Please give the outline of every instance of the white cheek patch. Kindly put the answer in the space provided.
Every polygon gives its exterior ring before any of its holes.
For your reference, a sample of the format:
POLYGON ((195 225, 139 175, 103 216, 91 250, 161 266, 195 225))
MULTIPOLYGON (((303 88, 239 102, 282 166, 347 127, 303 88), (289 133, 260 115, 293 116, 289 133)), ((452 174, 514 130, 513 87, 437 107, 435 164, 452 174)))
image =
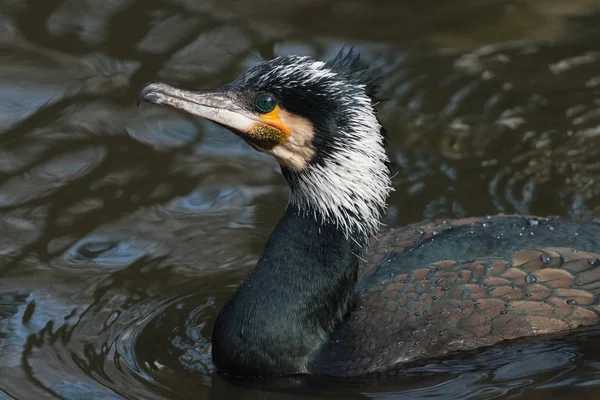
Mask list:
POLYGON ((282 165, 296 171, 300 171, 305 169, 315 154, 313 143, 314 132, 312 123, 305 118, 290 113, 281 108, 279 111, 279 119, 290 129, 291 134, 286 142, 276 146, 266 153, 273 155, 278 161, 282 165))
POLYGON ((314 156, 314 148, 303 145, 296 145, 289 141, 284 144, 279 145, 268 151, 265 152, 275 157, 280 164, 295 171, 300 171, 305 169, 313 156, 314 156))

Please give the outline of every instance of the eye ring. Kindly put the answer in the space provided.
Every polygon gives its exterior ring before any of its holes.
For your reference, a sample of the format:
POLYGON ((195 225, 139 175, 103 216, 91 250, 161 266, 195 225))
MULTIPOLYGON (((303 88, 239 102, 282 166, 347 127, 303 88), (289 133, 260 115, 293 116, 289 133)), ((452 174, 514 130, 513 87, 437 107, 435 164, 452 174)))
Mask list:
POLYGON ((262 113, 268 113, 274 110, 277 105, 277 102, 273 95, 269 93, 261 93, 256 96, 255 102, 255 106, 258 111, 262 113))

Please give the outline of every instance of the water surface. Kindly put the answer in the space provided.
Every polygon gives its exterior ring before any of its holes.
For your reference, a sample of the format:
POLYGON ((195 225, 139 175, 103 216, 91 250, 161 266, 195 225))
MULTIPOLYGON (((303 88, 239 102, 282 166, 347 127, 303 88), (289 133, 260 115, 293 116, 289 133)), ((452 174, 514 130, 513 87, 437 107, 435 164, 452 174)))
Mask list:
MULTIPOLYGON (((226 383, 214 371, 209 352, 211 325, 220 307, 251 268, 286 203, 287 189, 275 162, 258 153, 221 128, 165 108, 135 105, 137 90, 145 82, 157 79, 190 88, 207 88, 226 83, 254 62, 282 54, 297 53, 330 58, 345 44, 355 45, 383 78, 381 118, 390 135, 390 153, 398 168, 386 224, 397 225, 435 219, 503 213, 555 214, 576 217, 600 217, 600 9, 593 0, 534 0, 511 2, 497 0, 417 1, 302 0, 290 2, 267 0, 235 1, 81 0, 11 0, 0 5, 0 399, 296 399, 295 382, 282 383, 278 389, 226 383)), ((412 368, 396 382, 303 387, 306 396, 387 399, 457 398, 470 399, 599 398, 600 387, 600 332, 592 331, 571 336, 518 343, 412 368)))

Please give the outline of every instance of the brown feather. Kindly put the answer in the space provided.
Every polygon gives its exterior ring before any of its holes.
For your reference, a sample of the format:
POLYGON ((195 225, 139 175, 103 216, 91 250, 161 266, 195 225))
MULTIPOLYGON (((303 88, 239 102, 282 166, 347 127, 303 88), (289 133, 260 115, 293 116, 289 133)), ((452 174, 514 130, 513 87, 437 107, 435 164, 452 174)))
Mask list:
MULTIPOLYGON (((537 335, 564 332, 583 326, 591 326, 600 323, 600 254, 567 247, 551 247, 531 248, 525 247, 504 256, 480 257, 466 261, 446 259, 420 266, 415 264, 408 272, 392 274, 375 285, 369 285, 358 297, 355 309, 323 352, 322 364, 328 367, 322 372, 337 375, 355 375, 381 371, 409 362, 492 345, 502 341, 537 335)), ((478 223, 482 220, 470 219, 420 226, 412 226, 394 230, 374 240, 366 254, 367 260, 358 280, 374 276, 392 253, 404 254, 432 238, 458 226, 478 223)))

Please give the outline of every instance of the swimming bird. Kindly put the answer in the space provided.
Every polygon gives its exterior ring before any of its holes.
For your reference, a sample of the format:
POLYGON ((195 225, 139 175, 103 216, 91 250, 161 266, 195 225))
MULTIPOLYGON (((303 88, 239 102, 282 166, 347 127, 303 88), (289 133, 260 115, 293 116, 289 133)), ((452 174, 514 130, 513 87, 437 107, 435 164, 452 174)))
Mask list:
POLYGON ((351 377, 399 370, 410 363, 495 344, 502 341, 538 335, 565 333, 577 328, 594 326, 600 322, 600 221, 512 216, 478 217, 412 225, 379 232, 388 194, 392 189, 385 134, 377 115, 377 81, 355 51, 342 51, 327 63, 304 56, 289 55, 257 63, 232 82, 215 90, 189 91, 158 82, 147 83, 140 91, 140 100, 170 106, 212 121, 234 132, 252 147, 277 159, 289 188, 289 200, 284 215, 273 230, 258 263, 217 315, 212 336, 212 361, 222 373, 242 377, 267 377, 299 374, 351 377))

